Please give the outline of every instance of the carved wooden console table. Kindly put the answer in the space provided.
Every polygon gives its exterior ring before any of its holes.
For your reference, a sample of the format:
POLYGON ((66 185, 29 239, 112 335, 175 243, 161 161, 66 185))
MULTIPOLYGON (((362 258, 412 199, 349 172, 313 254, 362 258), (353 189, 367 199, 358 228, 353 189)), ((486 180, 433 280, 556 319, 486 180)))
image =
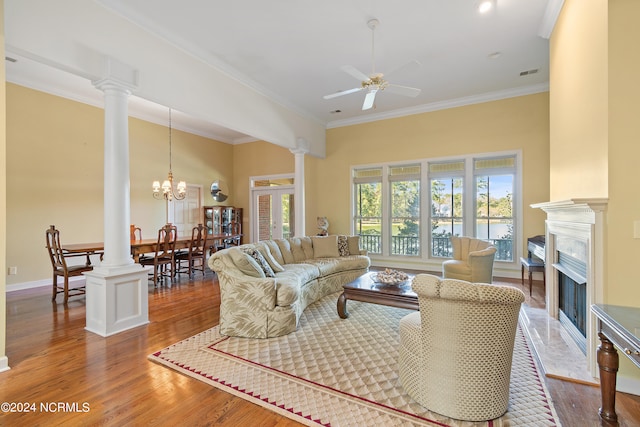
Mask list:
POLYGON ((598 333, 601 343, 597 351, 597 359, 600 375, 600 383, 602 399, 602 406, 599 411, 599 415, 603 420, 615 423, 617 419, 615 407, 616 380, 619 363, 618 354, 614 345, 623 351, 626 356, 640 369, 640 308, 627 307, 599 304, 595 304, 590 307, 592 312, 598 319, 598 333))

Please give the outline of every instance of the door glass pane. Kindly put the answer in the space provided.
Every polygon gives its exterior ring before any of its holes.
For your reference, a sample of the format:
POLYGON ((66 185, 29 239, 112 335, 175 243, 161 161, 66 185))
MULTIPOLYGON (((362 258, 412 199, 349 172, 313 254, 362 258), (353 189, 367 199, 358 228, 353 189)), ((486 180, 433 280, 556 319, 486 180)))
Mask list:
POLYGON ((281 199, 282 227, 282 232, 283 238, 287 238, 291 237, 295 235, 294 206, 294 194, 282 194, 281 199))
POLYGON ((271 240, 273 236, 272 235, 272 199, 271 195, 267 194, 268 195, 258 195, 258 236, 259 240, 271 240))

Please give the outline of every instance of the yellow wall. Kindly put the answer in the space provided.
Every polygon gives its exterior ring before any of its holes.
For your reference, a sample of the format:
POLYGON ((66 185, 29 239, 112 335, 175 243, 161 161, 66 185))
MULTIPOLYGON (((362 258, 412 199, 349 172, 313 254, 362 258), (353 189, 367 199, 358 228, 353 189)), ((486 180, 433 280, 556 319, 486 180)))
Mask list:
MULTIPOLYGON (((6 116, 6 90, 4 84, 0 89, 0 154, 0 191, 0 369, 5 368, 8 363, 6 356, 6 274, 6 231, 7 227, 6 220, 6 116)), ((4 44, 4 1, 0 0, 0 52, 3 58, 5 53, 4 44)), ((5 67, 4 60, 0 67, 0 75, 1 81, 5 81, 5 67)))
MULTIPOLYGON (((327 157, 323 159, 307 156, 305 162, 306 190, 306 235, 317 234, 316 216, 328 216, 331 233, 349 233, 351 229, 350 194, 350 166, 370 163, 430 158, 521 149, 523 154, 524 237, 544 233, 544 212, 530 208, 530 204, 549 200, 548 137, 548 93, 533 95, 376 122, 333 129, 327 131, 327 157)), ((294 156, 286 149, 262 142, 238 145, 234 149, 234 175, 237 205, 249 209, 249 176, 288 173, 294 173, 294 156)))
MULTIPOLYGON (((103 169, 104 113, 101 109, 11 84, 7 84, 7 248, 7 266, 18 266, 18 275, 7 276, 7 284, 31 282, 51 277, 51 268, 45 248, 45 231, 51 223, 60 229, 63 243, 103 241, 103 169)), ((144 238, 153 238, 165 221, 165 201, 155 200, 151 194, 151 181, 166 179, 169 167, 169 133, 167 127, 131 118, 129 122, 131 213, 131 221, 142 228, 144 238)), ((232 183, 233 163, 233 147, 227 144, 175 130, 172 139, 174 177, 203 187, 205 203, 210 204, 209 186, 214 179, 232 183)))
POLYGON ((249 221, 250 199, 250 177, 257 176, 283 174, 294 174, 295 170, 295 161, 294 156, 288 149, 262 141, 247 143, 233 146, 233 175, 235 191, 234 198, 235 206, 243 208, 243 228, 244 238, 243 242, 248 242, 250 239, 250 225, 249 221))
POLYGON ((328 216, 331 233, 348 233, 351 229, 350 196, 350 170, 350 166, 381 162, 402 161, 522 149, 523 158, 523 175, 524 237, 544 233, 544 214, 537 209, 529 208, 530 204, 548 200, 549 176, 548 164, 549 146, 548 131, 548 93, 532 95, 432 112, 328 130, 327 135, 327 159, 313 159, 315 173, 309 186, 318 207, 313 216, 328 216))
POLYGON ((640 200, 638 189, 640 178, 640 170, 637 165, 640 157, 640 108, 638 104, 640 93, 637 71, 640 67, 640 52, 637 47, 637 42, 640 38, 640 29, 637 24, 640 17, 640 2, 633 0, 617 0, 609 2, 609 97, 608 102, 609 136, 608 140, 609 164, 608 187, 610 200, 608 208, 608 280, 605 298, 608 303, 640 307, 640 271, 627 267, 637 263, 640 258, 640 239, 633 239, 633 222, 640 219, 640 200))
POLYGON ((566 1, 553 33, 550 45, 550 180, 550 201, 559 201, 571 198, 607 197, 608 152, 607 147, 608 132, 607 99, 608 95, 607 66, 607 1, 599 0, 566 1))
MULTIPOLYGON (((606 240, 605 245, 605 276, 604 303, 640 307, 640 273, 634 267, 640 258, 640 239, 633 239, 633 222, 640 219, 640 201, 637 196, 640 173, 637 163, 640 153, 638 138, 640 128, 638 100, 640 96, 637 73, 640 62, 640 53, 637 48, 640 32, 637 23, 640 18, 640 3, 636 0, 566 0, 551 40, 551 95, 550 100, 551 128, 551 187, 551 201, 583 197, 608 197, 606 240)), ((626 377, 639 382, 640 372, 626 358, 621 357, 618 385, 626 377)))

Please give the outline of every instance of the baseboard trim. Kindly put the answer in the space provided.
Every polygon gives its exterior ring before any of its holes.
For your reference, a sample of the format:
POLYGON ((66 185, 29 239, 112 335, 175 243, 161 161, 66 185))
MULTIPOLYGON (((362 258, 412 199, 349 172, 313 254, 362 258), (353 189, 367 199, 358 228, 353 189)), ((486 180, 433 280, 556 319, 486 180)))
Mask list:
MULTIPOLYGON (((52 285, 51 279, 44 279, 42 280, 12 284, 6 284, 6 293, 23 290, 33 289, 43 287, 51 287, 52 285)), ((69 280, 70 285, 77 282, 84 282, 84 277, 77 276, 79 277, 71 277, 69 280)), ((60 284, 62 279, 57 282, 60 284)))
POLYGON ((1 357, 0 358, 0 372, 4 372, 10 370, 10 368, 8 364, 8 360, 7 356, 3 356, 1 357))

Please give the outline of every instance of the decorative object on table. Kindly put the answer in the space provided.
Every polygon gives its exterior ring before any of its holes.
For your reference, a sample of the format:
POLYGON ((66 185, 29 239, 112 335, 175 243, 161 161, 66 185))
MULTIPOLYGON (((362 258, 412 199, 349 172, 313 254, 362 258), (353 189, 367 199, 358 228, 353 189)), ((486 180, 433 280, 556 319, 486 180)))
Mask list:
POLYGON ((217 202, 222 202, 226 200, 228 196, 222 192, 220 188, 220 184, 218 180, 215 180, 211 185, 210 191, 211 191, 212 198, 217 202))
POLYGON ((152 185, 154 198, 159 199, 163 199, 169 201, 173 199, 181 200, 185 198, 186 194, 186 181, 179 181, 176 188, 174 189, 172 169, 172 141, 171 108, 169 108, 169 170, 167 179, 163 181, 161 186, 159 181, 153 181, 152 185))
POLYGON ((321 236, 328 236, 328 232, 329 222, 327 218, 328 217, 317 217, 317 225, 319 229, 319 233, 316 235, 321 236))
POLYGON ((410 426, 437 426, 478 427, 518 425, 552 426, 560 424, 546 387, 520 327, 516 336, 511 377, 509 411, 497 420, 478 422, 455 421, 422 408, 406 393, 398 381, 399 344, 398 323, 412 311, 375 304, 355 303, 351 306, 352 315, 348 321, 336 321, 335 304, 337 293, 333 293, 310 305, 302 314, 298 330, 294 333, 268 339, 251 339, 222 336, 218 325, 154 353, 149 359, 231 394, 306 425, 379 426, 401 425, 410 426))
POLYGON ((388 268, 374 275, 373 276, 373 280, 384 284, 388 284, 397 285, 402 283, 408 280, 409 276, 405 273, 401 271, 388 268))

